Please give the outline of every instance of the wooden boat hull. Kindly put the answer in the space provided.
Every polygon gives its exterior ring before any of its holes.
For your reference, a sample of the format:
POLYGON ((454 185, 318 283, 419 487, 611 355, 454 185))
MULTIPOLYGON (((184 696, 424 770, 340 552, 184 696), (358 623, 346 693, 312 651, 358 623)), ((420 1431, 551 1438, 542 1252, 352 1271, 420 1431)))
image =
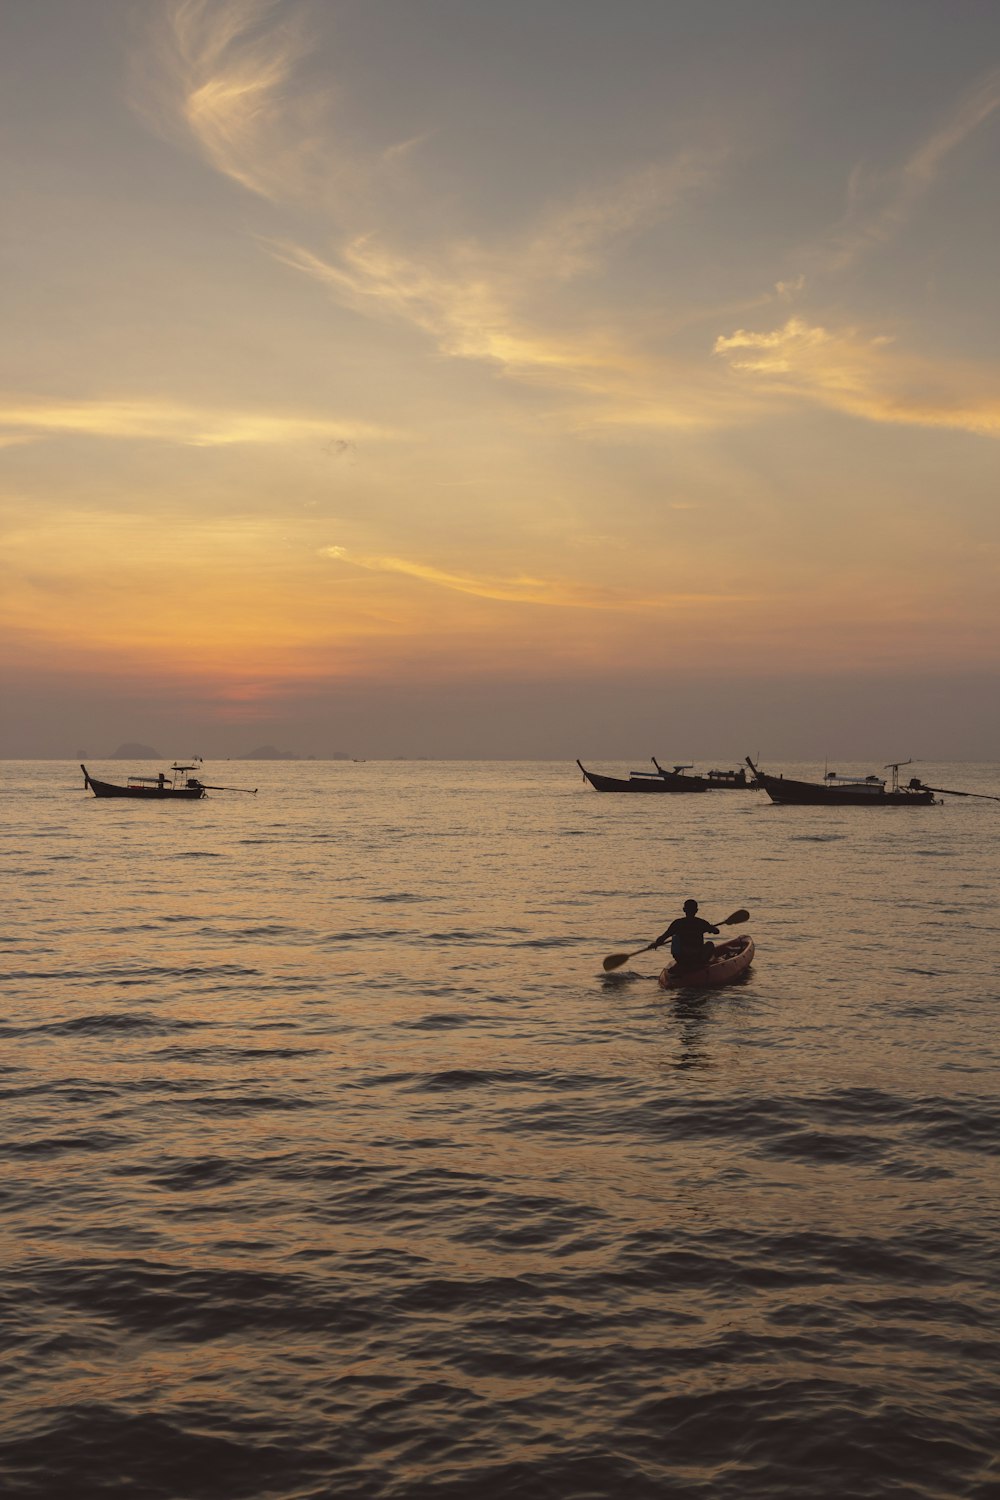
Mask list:
POLYGON ((749 935, 743 935, 716 945, 711 962, 696 968, 677 966, 676 962, 670 964, 659 974, 658 983, 662 989, 685 987, 700 988, 712 988, 724 985, 739 977, 751 966, 755 950, 753 940, 749 935))
POLYGON ((928 789, 901 788, 895 791, 879 787, 869 789, 863 786, 841 786, 808 782, 761 773, 749 760, 756 779, 773 803, 780 805, 813 806, 880 806, 908 807, 935 805, 934 793, 928 789))
POLYGON ((703 792, 707 789, 705 783, 689 777, 642 773, 626 779, 600 775, 589 771, 577 760, 578 765, 588 783, 598 792, 608 792, 650 794, 703 792))
POLYGON ((201 784, 176 788, 171 787, 145 786, 132 787, 109 783, 90 776, 85 767, 81 767, 84 773, 85 787, 89 787, 96 797, 109 797, 148 800, 181 800, 190 801, 199 799, 205 796, 205 789, 201 784))

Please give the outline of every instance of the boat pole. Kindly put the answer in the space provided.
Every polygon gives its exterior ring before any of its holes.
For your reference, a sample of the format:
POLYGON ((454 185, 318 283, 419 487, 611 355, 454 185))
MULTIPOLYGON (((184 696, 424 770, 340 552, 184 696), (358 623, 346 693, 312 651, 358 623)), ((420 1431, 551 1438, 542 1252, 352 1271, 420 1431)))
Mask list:
POLYGON ((257 795, 257 789, 236 788, 225 786, 217 786, 201 783, 205 790, 225 790, 252 795, 257 795))
POLYGON ((945 795, 951 795, 963 797, 973 797, 988 800, 993 800, 1000 801, 1000 796, 992 794, 981 794, 953 789, 948 789, 931 787, 921 782, 919 785, 920 789, 939 793, 945 795))

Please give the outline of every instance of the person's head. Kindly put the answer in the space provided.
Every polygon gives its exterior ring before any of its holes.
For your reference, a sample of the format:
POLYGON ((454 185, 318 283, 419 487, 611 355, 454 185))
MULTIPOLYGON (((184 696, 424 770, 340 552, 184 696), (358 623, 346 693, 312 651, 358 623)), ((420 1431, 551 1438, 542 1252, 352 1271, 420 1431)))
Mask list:
POLYGON ((695 914, 698 909, 698 902, 690 898, 683 903, 683 909, 686 915, 690 916, 695 914))

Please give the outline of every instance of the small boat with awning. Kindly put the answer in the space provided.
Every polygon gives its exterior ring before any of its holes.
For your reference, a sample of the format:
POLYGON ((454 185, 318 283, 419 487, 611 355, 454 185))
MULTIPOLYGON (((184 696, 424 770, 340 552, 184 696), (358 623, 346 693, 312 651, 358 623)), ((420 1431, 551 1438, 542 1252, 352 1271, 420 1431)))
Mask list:
POLYGON ((125 784, 108 782, 91 776, 85 765, 81 764, 85 789, 90 789, 96 797, 150 800, 194 801, 205 797, 208 791, 234 791, 256 795, 256 789, 249 789, 207 785, 197 776, 190 774, 201 770, 201 761, 188 764, 174 763, 167 772, 161 772, 154 776, 129 774, 125 784))
POLYGON ((693 770, 693 764, 677 763, 668 771, 652 756, 652 762, 656 769, 652 772, 632 770, 626 778, 609 776, 589 771, 578 758, 576 762, 586 780, 596 791, 604 792, 651 793, 690 793, 729 789, 755 789, 756 783, 748 777, 743 769, 727 771, 713 770, 704 775, 690 774, 693 770))
POLYGON ((890 763, 884 768, 892 771, 891 783, 887 788, 885 779, 873 774, 864 777, 839 774, 829 770, 820 783, 765 774, 747 757, 747 764, 773 803, 780 805, 813 806, 917 807, 935 805, 936 799, 933 790, 914 777, 907 786, 899 786, 899 768, 911 762, 890 763))
POLYGON ((85 787, 90 789, 98 797, 164 800, 197 800, 206 796, 206 789, 201 780, 190 774, 200 768, 195 764, 186 765, 174 764, 168 772, 160 772, 155 776, 129 775, 125 784, 108 782, 91 776, 85 765, 81 765, 85 787))

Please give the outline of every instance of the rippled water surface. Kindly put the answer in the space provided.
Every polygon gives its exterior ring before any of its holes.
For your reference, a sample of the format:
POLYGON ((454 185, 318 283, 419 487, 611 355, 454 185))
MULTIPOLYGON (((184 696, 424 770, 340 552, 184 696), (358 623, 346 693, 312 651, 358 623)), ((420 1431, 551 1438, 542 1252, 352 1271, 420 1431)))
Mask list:
MULTIPOLYGON (((933 809, 776 809, 754 792, 632 798, 593 794, 570 765, 367 762, 208 766, 205 779, 261 788, 188 805, 126 804, 85 795, 75 764, 3 765, 5 920, 2 938, 3 1234, 0 1279, 6 1340, 0 1486, 3 1496, 306 1500, 310 1497, 608 1498, 1000 1497, 998 972, 997 861, 1000 803, 953 800, 933 809), (746 905, 758 955, 746 981, 714 993, 659 991, 654 955, 605 977, 602 956, 651 941, 693 893, 711 920, 746 905)), ((919 767, 931 783, 1000 792, 1000 767, 919 767)))

